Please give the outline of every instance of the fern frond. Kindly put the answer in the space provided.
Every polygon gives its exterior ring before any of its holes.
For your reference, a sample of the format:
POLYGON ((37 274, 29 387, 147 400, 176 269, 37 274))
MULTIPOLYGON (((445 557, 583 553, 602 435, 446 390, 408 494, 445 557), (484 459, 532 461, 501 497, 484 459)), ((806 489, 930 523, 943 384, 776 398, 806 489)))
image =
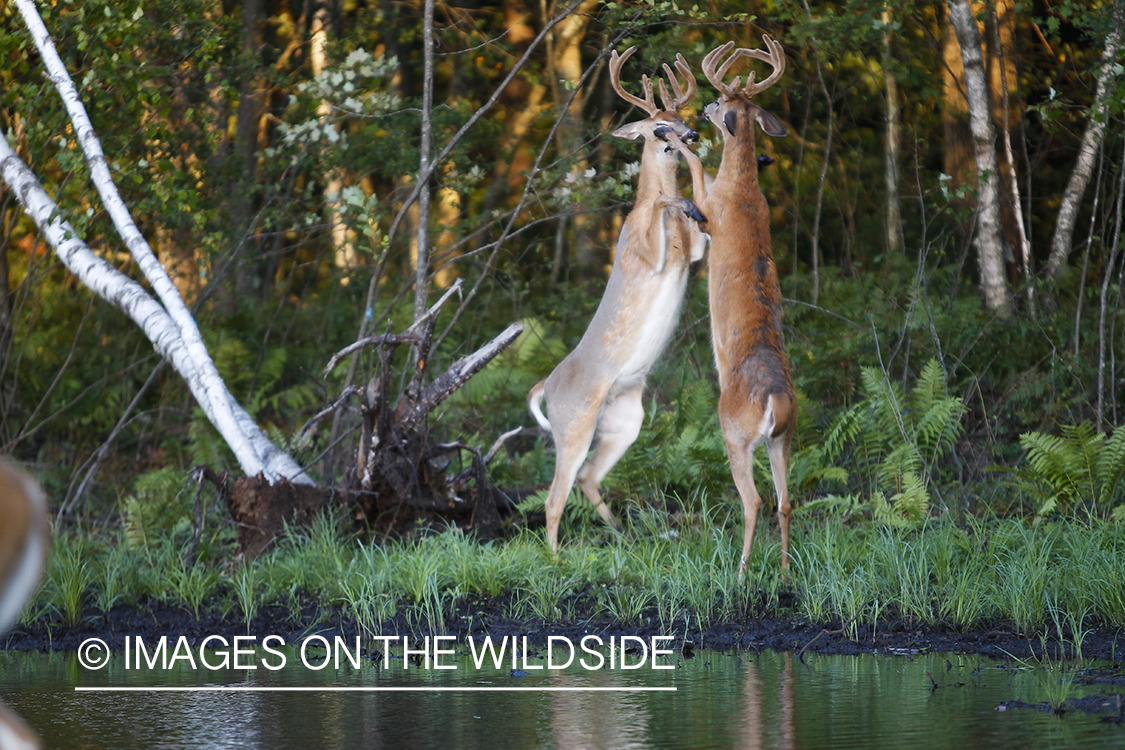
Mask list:
POLYGON ((1027 460, 1031 477, 1049 487, 1055 495, 1069 504, 1081 498, 1080 480, 1085 463, 1080 452, 1075 449, 1071 442, 1059 436, 1052 436, 1037 432, 1020 435, 1021 446, 1027 453, 1027 460))
POLYGON ((1103 447, 1095 467, 1095 479, 1099 487, 1099 491, 1097 500, 1100 507, 1108 508, 1112 505, 1122 478, 1125 473, 1125 429, 1118 428, 1103 447))
POLYGON ((860 417, 865 405, 861 403, 850 408, 838 417, 830 429, 824 440, 824 455, 825 461, 834 461, 840 456, 847 445, 855 442, 863 428, 860 417))
POLYGON ((931 358, 925 365, 911 394, 910 404, 915 413, 924 414, 930 410, 935 401, 946 397, 945 375, 936 358, 931 358))
POLYGON ((895 447, 880 464, 878 473, 880 481, 893 483, 896 491, 901 485, 906 474, 917 474, 923 469, 924 463, 917 447, 911 443, 903 442, 895 447))
POLYGON ((966 410, 960 398, 940 397, 930 401, 927 410, 916 412, 920 415, 915 425, 915 438, 919 448, 932 461, 944 454, 952 445, 963 429, 962 418, 966 410))
POLYGON ((915 524, 920 523, 929 513, 929 495, 923 479, 913 472, 906 472, 903 476, 903 490, 891 498, 894 512, 906 521, 915 524))

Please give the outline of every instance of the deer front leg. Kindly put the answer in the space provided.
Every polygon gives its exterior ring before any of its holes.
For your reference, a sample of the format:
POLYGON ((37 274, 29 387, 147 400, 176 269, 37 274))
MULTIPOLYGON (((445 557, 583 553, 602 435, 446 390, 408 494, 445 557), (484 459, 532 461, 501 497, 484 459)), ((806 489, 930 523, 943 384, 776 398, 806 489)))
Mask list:
POLYGON ((596 446, 577 475, 577 483, 580 489, 594 506, 600 517, 616 530, 621 531, 621 525, 601 497, 599 489, 600 483, 638 437, 644 419, 643 386, 638 385, 619 394, 607 403, 599 421, 596 433, 596 446))
POLYGON ((666 264, 668 252, 668 237, 666 212, 671 209, 681 210, 698 228, 698 222, 706 221, 694 202, 687 199, 662 195, 654 201, 653 212, 653 217, 646 236, 646 241, 649 248, 657 247, 657 260, 654 273, 658 274, 662 272, 666 264))
POLYGON ((707 198, 708 188, 713 179, 707 179, 700 158, 685 144, 679 138, 669 137, 667 139, 679 152, 684 158, 689 168, 692 179, 693 198, 697 205, 705 205, 707 198))
POLYGON ((710 246, 711 240, 711 236, 702 230, 698 222, 691 222, 689 231, 690 253, 689 257, 691 262, 695 262, 701 260, 710 246))

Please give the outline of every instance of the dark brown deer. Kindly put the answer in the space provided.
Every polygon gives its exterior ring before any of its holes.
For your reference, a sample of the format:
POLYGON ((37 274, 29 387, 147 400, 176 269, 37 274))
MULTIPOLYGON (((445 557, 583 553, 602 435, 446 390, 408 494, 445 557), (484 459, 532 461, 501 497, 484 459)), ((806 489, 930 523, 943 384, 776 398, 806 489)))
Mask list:
POLYGON ((626 92, 620 84, 620 69, 636 47, 621 55, 611 53, 610 80, 618 95, 648 113, 645 119, 625 125, 612 134, 620 138, 644 140, 636 201, 620 232, 614 263, 602 300, 582 340, 547 378, 534 386, 529 395, 529 406, 538 423, 552 434, 556 447, 556 469, 546 502, 547 541, 555 553, 562 512, 575 481, 604 521, 619 529, 619 524, 598 490, 602 480, 637 438, 644 418, 642 395, 647 374, 665 347, 677 323, 691 262, 704 256, 707 238, 697 227, 703 217, 692 202, 680 197, 676 179, 678 149, 699 138, 675 113, 694 96, 695 79, 682 56, 677 56, 676 67, 685 80, 683 91, 670 67, 663 66, 675 98, 670 98, 662 80, 658 82, 664 109, 656 107, 651 79, 642 76, 643 100, 626 92), (545 397, 547 405, 546 417, 539 406, 545 397))
POLYGON ((709 82, 720 92, 719 100, 705 106, 702 115, 722 133, 724 144, 720 169, 710 186, 698 158, 686 148, 681 149, 692 172, 694 199, 707 219, 705 229, 712 238, 708 261, 709 298, 713 344, 720 385, 719 415, 732 471, 745 513, 745 530, 739 577, 744 574, 761 504, 752 473, 753 452, 760 444, 766 444, 778 502, 783 571, 788 565, 790 505, 787 487, 787 472, 797 407, 783 339, 781 293, 771 247, 769 209, 758 182, 759 159, 755 149, 755 122, 768 136, 786 136, 786 130, 775 118, 752 101, 752 97, 774 84, 785 70, 785 56, 780 44, 766 35, 764 50, 736 49, 720 67, 716 63, 735 46, 732 41, 708 53, 701 67, 709 82), (751 71, 745 87, 739 88, 740 76, 727 86, 722 80, 736 60, 744 56, 768 62, 774 69, 769 77, 757 84, 751 71))

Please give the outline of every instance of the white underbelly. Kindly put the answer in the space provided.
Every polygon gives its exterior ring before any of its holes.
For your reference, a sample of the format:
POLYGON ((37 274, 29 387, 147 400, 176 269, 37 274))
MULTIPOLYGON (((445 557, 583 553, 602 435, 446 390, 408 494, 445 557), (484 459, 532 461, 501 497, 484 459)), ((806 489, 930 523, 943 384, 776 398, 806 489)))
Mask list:
POLYGON ((666 269, 648 308, 649 313, 631 345, 631 352, 622 367, 621 379, 627 381, 644 377, 663 351, 676 326, 687 280, 687 267, 680 269, 666 269))

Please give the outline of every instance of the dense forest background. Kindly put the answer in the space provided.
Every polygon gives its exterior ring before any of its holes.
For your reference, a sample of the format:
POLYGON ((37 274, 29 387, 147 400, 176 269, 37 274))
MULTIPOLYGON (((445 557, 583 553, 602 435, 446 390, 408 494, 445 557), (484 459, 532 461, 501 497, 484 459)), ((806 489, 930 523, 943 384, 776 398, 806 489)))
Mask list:
MULTIPOLYGON (((759 150, 776 161, 762 172, 784 297, 786 343, 802 406, 791 479, 796 503, 835 505, 903 524, 938 511, 1108 515, 1119 504, 1125 440, 1113 432, 1125 409, 1125 340, 1121 240, 1125 136, 1121 2, 991 0, 970 6, 976 22, 953 28, 959 2, 645 2, 435 3, 433 76, 424 75, 424 2, 291 0, 88 0, 42 3, 39 9, 85 102, 125 201, 195 314, 220 371, 241 403, 320 483, 335 487, 354 463, 359 415, 351 404, 306 431, 306 421, 378 368, 374 353, 321 373, 329 357, 364 334, 401 331, 458 279, 463 286, 440 313, 432 371, 467 353, 516 320, 527 326, 519 340, 431 416, 433 433, 486 448, 503 432, 531 423, 523 399, 579 339, 598 303, 635 182, 640 147, 608 136, 621 122, 640 118, 609 86, 608 52, 639 45, 622 79, 629 90, 682 52, 701 79, 695 104, 681 113, 701 131, 704 164, 717 168, 720 142, 697 114, 715 96, 697 68, 705 53, 728 40, 756 48, 766 32, 784 44, 789 68, 758 102, 787 124, 787 139, 759 138, 759 150), (966 79, 959 33, 977 36, 987 97, 977 101, 966 79), (432 84, 432 129, 424 126, 426 83, 432 84), (434 160, 433 175, 417 190, 422 160, 434 160)), ((237 471, 237 464, 176 375, 131 321, 75 282, 5 186, 0 191, 0 451, 33 465, 64 520, 130 524, 159 505, 187 515, 186 469, 196 464, 237 471)), ((709 344, 704 263, 689 288, 679 332, 651 379, 643 436, 608 480, 613 498, 664 492, 687 502, 698 491, 731 488, 714 408, 716 389, 709 344)), ((0 127, 95 252, 139 279, 96 193, 67 115, 14 5, 0 7, 0 127)), ((501 486, 536 486, 551 478, 551 444, 529 428, 511 439, 489 468, 501 486)), ((410 353, 403 348, 396 360, 408 375, 410 353)))

